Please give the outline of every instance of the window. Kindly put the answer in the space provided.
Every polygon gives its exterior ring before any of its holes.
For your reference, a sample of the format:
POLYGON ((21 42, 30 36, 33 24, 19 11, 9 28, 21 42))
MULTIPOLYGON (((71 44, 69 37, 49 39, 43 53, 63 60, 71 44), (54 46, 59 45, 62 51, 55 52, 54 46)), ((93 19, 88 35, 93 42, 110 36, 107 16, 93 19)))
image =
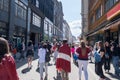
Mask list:
POLYGON ((102 6, 98 7, 98 9, 96 11, 96 20, 100 18, 102 15, 101 10, 102 12, 101 7, 102 6))
POLYGON ((40 8, 39 7, 39 2, 40 1, 36 0, 36 7, 40 8))
POLYGON ((15 15, 20 18, 24 20, 26 20, 27 8, 24 4, 17 0, 14 1, 16 2, 15 6, 16 12, 15 10, 15 15))
POLYGON ((49 33, 51 33, 52 27, 52 26, 49 22, 49 33))
POLYGON ((105 3, 105 12, 106 12, 115 5, 118 1, 119 0, 106 0, 105 3))
POLYGON ((9 0, 4 0, 4 10, 7 11, 8 11, 9 5, 9 0))
POLYGON ((44 30, 47 31, 47 23, 44 23, 44 30))
POLYGON ((17 6, 17 16, 22 17, 22 8, 19 6, 17 6))
POLYGON ((90 24, 93 24, 94 22, 94 16, 92 15, 90 19, 90 24))
POLYGON ((0 0, 0 9, 3 9, 3 0, 0 0))
POLYGON ((114 0, 109 0, 110 8, 114 5, 114 0))
POLYGON ((53 32, 55 35, 56 28, 54 28, 54 32, 53 32))
POLYGON ((6 23, 0 22, 0 36, 6 37, 8 33, 7 34, 7 30, 6 23))
POLYGON ((0 9, 8 12, 9 8, 9 0, 0 0, 0 9))
POLYGON ((41 25, 41 17, 40 17, 34 13, 33 14, 33 18, 32 23, 36 26, 40 27, 41 25))

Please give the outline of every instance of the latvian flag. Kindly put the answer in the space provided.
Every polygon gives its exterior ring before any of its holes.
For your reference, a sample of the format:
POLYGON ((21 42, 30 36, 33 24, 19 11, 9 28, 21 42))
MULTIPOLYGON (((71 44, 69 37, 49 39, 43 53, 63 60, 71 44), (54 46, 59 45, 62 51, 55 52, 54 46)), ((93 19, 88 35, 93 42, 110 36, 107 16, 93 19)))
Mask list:
POLYGON ((70 47, 66 46, 61 46, 63 47, 60 47, 57 59, 56 64, 56 65, 57 70, 61 71, 59 70, 64 70, 66 72, 71 72, 71 58, 70 47))

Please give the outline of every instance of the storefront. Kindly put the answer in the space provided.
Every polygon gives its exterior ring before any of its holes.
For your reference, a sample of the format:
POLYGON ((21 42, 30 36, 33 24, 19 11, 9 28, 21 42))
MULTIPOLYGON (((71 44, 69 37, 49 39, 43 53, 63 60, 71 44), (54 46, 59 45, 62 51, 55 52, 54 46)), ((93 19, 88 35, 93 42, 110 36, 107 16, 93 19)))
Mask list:
POLYGON ((6 38, 7 40, 8 36, 8 28, 6 23, 2 22, 0 22, 0 36, 6 38))
POLYGON ((120 29, 119 31, 120 23, 120 3, 119 3, 108 12, 107 13, 107 19, 109 23, 110 24, 106 25, 105 30, 106 30, 110 31, 108 33, 109 35, 107 36, 111 39, 110 40, 116 41, 114 42, 119 43, 119 37, 120 29))
POLYGON ((120 19, 118 19, 110 23, 110 25, 107 25, 105 28, 105 33, 106 33, 105 37, 107 41, 112 41, 110 40, 117 42, 115 43, 119 43, 119 34, 120 30, 119 29, 120 25, 119 27, 120 23, 120 19))
POLYGON ((25 32, 26 29, 21 27, 15 26, 14 30, 13 31, 13 37, 12 37, 14 42, 17 43, 14 45, 18 46, 18 44, 22 42, 24 39, 25 41, 25 36, 26 32, 25 34, 26 30, 25 32))

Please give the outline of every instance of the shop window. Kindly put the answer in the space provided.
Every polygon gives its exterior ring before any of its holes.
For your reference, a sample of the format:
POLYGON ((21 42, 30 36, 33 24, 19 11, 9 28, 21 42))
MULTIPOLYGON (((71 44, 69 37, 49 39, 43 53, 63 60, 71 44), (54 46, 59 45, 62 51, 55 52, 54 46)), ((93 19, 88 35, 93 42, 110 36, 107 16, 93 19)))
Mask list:
POLYGON ((7 28, 5 23, 1 22, 0 23, 0 36, 2 36, 6 37, 7 35, 7 28))

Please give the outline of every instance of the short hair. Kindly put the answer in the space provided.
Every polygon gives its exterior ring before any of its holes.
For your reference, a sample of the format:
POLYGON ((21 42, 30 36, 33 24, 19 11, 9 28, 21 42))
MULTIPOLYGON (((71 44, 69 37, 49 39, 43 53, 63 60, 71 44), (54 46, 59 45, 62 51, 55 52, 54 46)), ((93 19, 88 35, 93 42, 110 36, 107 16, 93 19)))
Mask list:
POLYGON ((28 45, 29 46, 33 45, 32 44, 32 40, 29 40, 28 45))

